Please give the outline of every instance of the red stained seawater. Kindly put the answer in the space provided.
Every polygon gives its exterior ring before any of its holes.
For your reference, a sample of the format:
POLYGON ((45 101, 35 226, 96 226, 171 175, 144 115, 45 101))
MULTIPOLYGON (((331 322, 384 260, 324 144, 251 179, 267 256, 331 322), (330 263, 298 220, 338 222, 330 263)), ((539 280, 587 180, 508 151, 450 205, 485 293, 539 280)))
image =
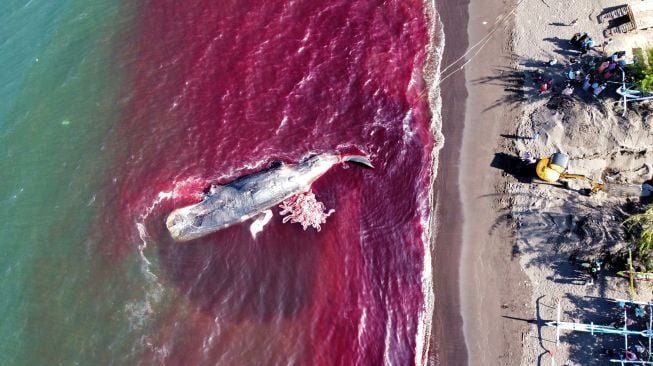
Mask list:
POLYGON ((424 258, 423 225, 429 216, 429 183, 434 142, 422 71, 429 41, 428 17, 422 1, 248 1, 154 0, 141 3, 136 47, 132 45, 131 79, 126 114, 115 135, 124 157, 113 173, 118 193, 112 208, 124 232, 115 234, 116 252, 132 255, 137 223, 143 223, 158 255, 160 281, 178 293, 172 311, 152 328, 151 349, 144 355, 145 363, 251 365, 346 365, 411 364, 416 362, 418 321, 423 308, 422 278, 424 258), (377 169, 338 165, 314 184, 313 191, 328 209, 336 210, 319 232, 282 222, 278 212, 254 240, 247 222, 190 243, 173 243, 164 226, 165 217, 173 208, 196 202, 209 182, 224 183, 267 167, 274 159, 294 163, 311 154, 336 151, 368 153, 377 169))

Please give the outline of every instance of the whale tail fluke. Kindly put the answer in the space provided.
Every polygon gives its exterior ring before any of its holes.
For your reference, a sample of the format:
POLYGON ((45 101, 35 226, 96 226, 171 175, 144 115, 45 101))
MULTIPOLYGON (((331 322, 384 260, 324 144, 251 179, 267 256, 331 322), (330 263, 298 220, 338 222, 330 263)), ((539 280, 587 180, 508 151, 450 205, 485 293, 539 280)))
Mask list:
POLYGON ((374 167, 372 163, 368 157, 360 155, 346 155, 341 158, 341 161, 346 162, 350 162, 359 164, 364 166, 368 168, 374 169, 374 167))

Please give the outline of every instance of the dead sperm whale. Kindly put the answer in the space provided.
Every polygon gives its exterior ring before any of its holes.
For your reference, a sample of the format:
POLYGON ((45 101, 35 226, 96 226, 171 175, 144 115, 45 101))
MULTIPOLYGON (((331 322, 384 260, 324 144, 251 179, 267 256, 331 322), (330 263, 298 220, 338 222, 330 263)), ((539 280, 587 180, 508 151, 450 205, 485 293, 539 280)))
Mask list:
POLYGON ((311 184, 336 164, 343 162, 355 162, 373 169, 372 165, 368 157, 357 155, 340 155, 325 153, 310 158, 298 164, 289 165, 281 164, 262 172, 252 174, 238 179, 227 185, 221 186, 212 186, 202 201, 196 204, 174 210, 167 216, 166 225, 173 239, 177 241, 188 241, 201 237, 244 221, 280 203, 293 195, 309 191, 311 184))

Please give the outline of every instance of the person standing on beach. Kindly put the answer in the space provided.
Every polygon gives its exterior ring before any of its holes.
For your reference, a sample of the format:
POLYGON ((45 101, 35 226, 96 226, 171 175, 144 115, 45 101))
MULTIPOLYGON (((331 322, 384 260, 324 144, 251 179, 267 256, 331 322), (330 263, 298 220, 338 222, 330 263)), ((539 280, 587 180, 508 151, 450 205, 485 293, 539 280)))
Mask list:
POLYGON ((564 90, 563 88, 562 94, 567 96, 571 96, 573 94, 574 88, 571 84, 568 83, 564 90))
POLYGON ((592 78, 590 74, 587 74, 584 79, 583 86, 582 84, 582 88, 584 91, 588 91, 592 84, 592 78))
POLYGON ((605 83, 599 85, 598 83, 594 83, 596 84, 596 87, 593 86, 593 95, 596 96, 597 96, 605 89, 606 85, 605 83))
POLYGON ((571 39, 570 42, 574 47, 579 48, 580 46, 581 38, 587 34, 582 34, 579 32, 577 33, 575 33, 571 39))
POLYGON ((541 94, 546 92, 550 90, 552 86, 553 80, 554 79, 550 79, 547 81, 542 81, 540 84, 539 89, 539 93, 541 94))

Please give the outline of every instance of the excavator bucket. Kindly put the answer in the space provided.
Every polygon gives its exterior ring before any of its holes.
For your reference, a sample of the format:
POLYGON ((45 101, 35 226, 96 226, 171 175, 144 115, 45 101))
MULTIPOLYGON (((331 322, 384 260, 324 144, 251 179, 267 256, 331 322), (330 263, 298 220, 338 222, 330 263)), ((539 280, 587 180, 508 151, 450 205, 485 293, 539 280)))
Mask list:
POLYGON ((605 184, 596 182, 592 185, 591 191, 592 193, 596 193, 599 191, 604 189, 605 188, 605 184))

